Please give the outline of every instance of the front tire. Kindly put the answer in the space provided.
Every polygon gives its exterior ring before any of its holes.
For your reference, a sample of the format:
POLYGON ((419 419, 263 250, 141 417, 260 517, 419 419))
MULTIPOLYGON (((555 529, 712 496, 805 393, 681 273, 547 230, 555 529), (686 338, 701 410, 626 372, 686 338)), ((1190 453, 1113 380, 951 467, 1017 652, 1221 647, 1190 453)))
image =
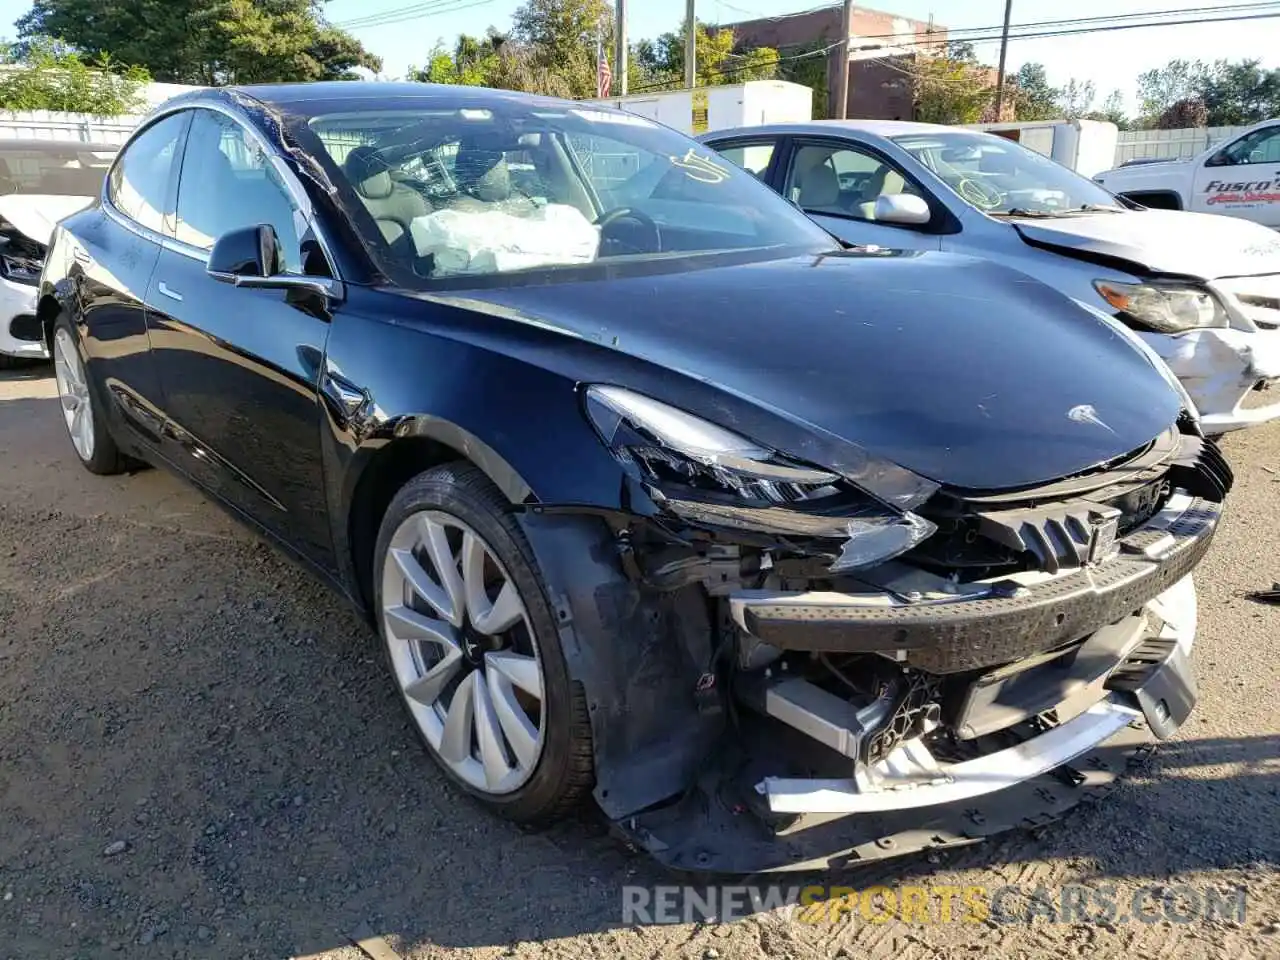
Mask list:
POLYGON ((465 462, 439 466, 417 476, 396 494, 383 519, 375 552, 374 589, 378 628, 389 667, 414 726, 433 759, 459 787, 502 816, 521 823, 545 823, 575 806, 593 784, 591 733, 583 692, 568 675, 554 618, 523 531, 509 513, 507 501, 480 470, 465 462))
POLYGON ((100 406, 94 400, 86 366, 75 327, 65 314, 58 317, 53 328, 51 340, 55 375, 63 418, 77 458, 86 469, 97 475, 112 475, 126 472, 130 462, 118 449, 100 406))

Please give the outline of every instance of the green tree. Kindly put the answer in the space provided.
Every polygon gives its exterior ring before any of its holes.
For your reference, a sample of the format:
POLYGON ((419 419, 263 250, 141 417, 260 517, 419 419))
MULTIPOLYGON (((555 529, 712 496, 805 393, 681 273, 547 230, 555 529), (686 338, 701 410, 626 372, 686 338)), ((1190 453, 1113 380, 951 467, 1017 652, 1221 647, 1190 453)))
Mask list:
POLYGON ((1199 96, 1206 108, 1206 126, 1247 125, 1280 114, 1280 70, 1261 68, 1259 60, 1251 59, 1232 63, 1220 59, 1205 70, 1199 96))
POLYGON ((1058 92, 1058 115, 1064 118, 1073 120, 1084 116, 1090 112, 1096 95, 1095 84, 1091 81, 1078 81, 1073 78, 1058 92))
POLYGON ((357 39, 323 21, 321 0, 35 0, 31 10, 18 21, 19 35, 25 41, 41 36, 58 37, 86 56, 97 57, 109 51, 123 61, 145 67, 156 80, 202 84, 339 79, 355 76, 355 68, 381 69, 381 60, 364 49, 357 39))
POLYGON ((1141 120, 1146 126, 1153 126, 1159 117, 1175 103, 1200 96, 1208 78, 1208 69, 1203 62, 1174 59, 1164 67, 1147 71, 1138 76, 1138 101, 1141 120))
POLYGON ((532 86, 544 93, 577 97, 595 97, 597 74, 596 52, 598 35, 602 34, 607 39, 613 36, 611 6, 606 0, 527 0, 513 15, 512 39, 516 42, 499 61, 497 79, 502 86, 519 83, 514 89, 528 89, 532 86))
POLYGON ((150 79, 144 68, 124 67, 105 56, 91 62, 47 38, 32 38, 29 43, 2 58, 7 68, 0 76, 0 109, 17 111, 40 110, 61 111, 102 116, 114 116, 139 111, 144 105, 140 87, 150 79))
POLYGON ((1111 122, 1122 130, 1130 129, 1131 124, 1124 107, 1123 95, 1120 90, 1113 90, 1104 100, 1100 109, 1083 114, 1085 119, 1111 122))
MULTIPOLYGON (((695 27, 696 81, 698 85, 722 85, 777 78, 779 68, 779 55, 775 49, 764 47, 738 49, 735 33, 727 28, 710 29, 700 21, 695 27)), ((651 87, 678 89, 684 86, 685 50, 687 29, 682 26, 680 30, 662 34, 654 41, 644 41, 645 46, 637 50, 651 87)))
POLYGON ((994 101, 994 88, 988 68, 976 63, 944 56, 916 55, 914 62, 915 119, 925 122, 948 124, 967 124, 980 122, 994 101))
POLYGON ((1022 65, 1012 79, 1014 109, 1017 120, 1044 120, 1053 119, 1059 116, 1059 97, 1060 91, 1049 83, 1044 66, 1039 63, 1029 62, 1022 65))

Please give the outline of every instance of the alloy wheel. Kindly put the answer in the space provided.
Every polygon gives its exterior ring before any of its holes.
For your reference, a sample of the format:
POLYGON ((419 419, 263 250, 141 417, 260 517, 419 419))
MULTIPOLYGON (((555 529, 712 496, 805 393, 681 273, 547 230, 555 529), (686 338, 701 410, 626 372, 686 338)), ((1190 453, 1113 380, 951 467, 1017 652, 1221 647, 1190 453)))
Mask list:
POLYGON ((59 328, 54 335, 54 360, 55 374, 63 415, 70 437, 78 455, 86 462, 92 459, 95 446, 94 419, 86 372, 75 344, 67 330, 59 328))
POLYGON ((474 790, 493 795, 509 794, 529 780, 543 751, 546 716, 542 665, 524 601, 514 581, 482 537, 462 520, 442 511, 422 511, 407 518, 396 529, 384 560, 380 614, 394 676, 426 741, 441 761, 474 790))

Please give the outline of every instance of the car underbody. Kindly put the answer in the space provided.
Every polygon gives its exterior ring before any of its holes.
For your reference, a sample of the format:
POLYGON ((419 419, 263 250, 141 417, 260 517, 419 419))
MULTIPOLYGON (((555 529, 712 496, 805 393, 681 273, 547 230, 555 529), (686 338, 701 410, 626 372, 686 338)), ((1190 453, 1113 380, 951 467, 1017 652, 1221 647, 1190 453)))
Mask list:
POLYGON ((520 517, 544 574, 572 675, 585 689, 594 740, 597 800, 621 836, 674 869, 725 873, 828 867, 974 841, 1009 827, 1042 824, 1106 787, 1150 739, 1172 736, 1196 702, 1190 658, 1196 618, 1191 572, 1210 544, 1232 473, 1213 444, 1191 431, 1171 431, 1117 462, 1035 489, 986 494, 940 488, 917 512, 939 527, 936 534, 892 561, 835 575, 829 569, 843 548, 836 534, 848 523, 838 496, 756 507, 730 506, 652 489, 633 490, 631 513, 583 513, 579 508, 538 505, 520 517))

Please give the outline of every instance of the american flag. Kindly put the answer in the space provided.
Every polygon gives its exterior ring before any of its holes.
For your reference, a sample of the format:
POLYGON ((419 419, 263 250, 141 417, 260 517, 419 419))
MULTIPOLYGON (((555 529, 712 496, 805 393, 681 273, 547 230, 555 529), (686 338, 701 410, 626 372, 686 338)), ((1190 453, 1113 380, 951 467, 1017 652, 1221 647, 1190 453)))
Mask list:
POLYGON ((612 75, 611 70, 606 56, 601 52, 598 58, 597 91, 597 96, 600 98, 608 97, 610 92, 612 75))

